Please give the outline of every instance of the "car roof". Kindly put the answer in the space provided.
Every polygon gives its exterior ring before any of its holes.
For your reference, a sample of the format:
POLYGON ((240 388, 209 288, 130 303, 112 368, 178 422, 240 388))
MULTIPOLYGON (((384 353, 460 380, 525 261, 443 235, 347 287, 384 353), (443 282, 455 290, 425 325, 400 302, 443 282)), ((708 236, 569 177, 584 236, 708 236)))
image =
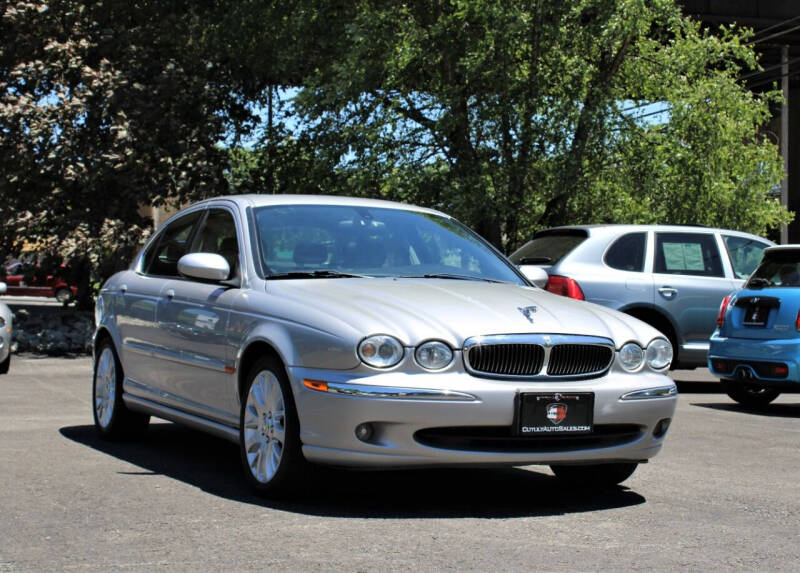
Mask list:
POLYGON ((753 234, 740 231, 712 227, 689 225, 644 224, 643 224, 590 224, 586 225, 572 225, 547 228, 536 233, 548 232, 556 230, 585 230, 590 235, 617 234, 626 232, 645 231, 678 232, 705 232, 710 233, 717 232, 721 232, 732 235, 744 237, 758 238, 770 243, 773 243, 770 240, 753 234))
POLYGON ((784 245, 777 245, 769 247, 764 250, 765 254, 767 253, 789 251, 800 250, 800 244, 786 244, 784 245))
POLYGON ((433 214, 449 218, 450 216, 434 209, 425 208, 403 203, 384 200, 331 195, 269 194, 244 194, 242 195, 230 195, 211 198, 194 204, 198 205, 221 200, 230 201, 244 207, 253 207, 291 205, 312 205, 345 206, 396 209, 433 214))

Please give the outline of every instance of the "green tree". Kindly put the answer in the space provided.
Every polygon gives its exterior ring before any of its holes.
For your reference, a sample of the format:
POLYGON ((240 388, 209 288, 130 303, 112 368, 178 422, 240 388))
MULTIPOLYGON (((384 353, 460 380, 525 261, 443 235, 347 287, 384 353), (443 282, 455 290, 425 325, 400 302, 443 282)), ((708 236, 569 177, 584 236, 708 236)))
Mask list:
POLYGON ((768 115, 769 95, 761 97, 747 92, 737 78, 742 70, 758 66, 744 35, 730 30, 716 37, 682 16, 672 0, 578 0, 574 2, 461 0, 407 3, 360 0, 339 38, 338 58, 306 78, 295 103, 304 131, 334 162, 341 192, 413 201, 453 212, 507 252, 538 227, 570 223, 633 222, 699 223, 737 228, 762 234, 791 216, 765 194, 780 180, 780 163, 775 147, 758 134, 768 115), (668 113, 639 119, 631 103, 663 107, 668 113))
POLYGON ((142 206, 180 203, 226 191, 227 152, 218 144, 236 126, 243 130, 252 116, 247 103, 264 88, 256 85, 219 50, 210 22, 216 22, 221 8, 215 2, 85 2, 74 0, 2 2, 0 9, 0 119, 0 187, 1 253, 14 256, 25 244, 34 245, 41 253, 65 257, 79 279, 82 302, 89 305, 93 284, 130 259, 122 250, 112 255, 115 247, 134 250, 149 223, 137 214, 142 206))

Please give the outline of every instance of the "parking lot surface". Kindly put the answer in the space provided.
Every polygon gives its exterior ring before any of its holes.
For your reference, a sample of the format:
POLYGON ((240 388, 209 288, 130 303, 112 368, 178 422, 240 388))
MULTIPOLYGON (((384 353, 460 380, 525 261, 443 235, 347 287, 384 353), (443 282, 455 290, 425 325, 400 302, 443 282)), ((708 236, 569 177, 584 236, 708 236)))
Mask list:
POLYGON ((730 400, 704 370, 674 373, 681 392, 678 410, 663 452, 617 489, 601 493, 578 492, 559 485, 548 468, 374 472, 315 469, 304 494, 290 501, 269 501, 254 496, 244 484, 236 445, 156 419, 141 442, 115 444, 98 439, 93 429, 91 410, 91 359, 13 357, 10 374, 0 378, 0 571, 110 570, 149 571, 347 570, 351 571, 442 570, 582 571, 593 570, 797 570, 800 548, 800 395, 784 395, 763 411, 749 412, 730 400))

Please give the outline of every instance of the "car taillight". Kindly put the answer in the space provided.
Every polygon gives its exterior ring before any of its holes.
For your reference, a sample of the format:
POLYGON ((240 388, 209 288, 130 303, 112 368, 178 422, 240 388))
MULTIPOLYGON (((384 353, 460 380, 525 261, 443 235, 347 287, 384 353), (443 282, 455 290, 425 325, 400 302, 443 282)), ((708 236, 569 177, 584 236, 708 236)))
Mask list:
MULTIPOLYGON (((716 324, 719 329, 723 326, 724 322, 725 313, 730 300, 730 295, 726 295, 723 299, 720 306, 716 324)), ((800 320, 800 317, 797 318, 800 320)))
POLYGON ((556 275, 551 275, 546 284, 546 290, 552 293, 579 300, 585 300, 584 294, 578 283, 573 279, 567 277, 556 275))
POLYGON ((796 330, 799 331, 800 331, 800 310, 798 310, 798 312, 796 320, 796 330))

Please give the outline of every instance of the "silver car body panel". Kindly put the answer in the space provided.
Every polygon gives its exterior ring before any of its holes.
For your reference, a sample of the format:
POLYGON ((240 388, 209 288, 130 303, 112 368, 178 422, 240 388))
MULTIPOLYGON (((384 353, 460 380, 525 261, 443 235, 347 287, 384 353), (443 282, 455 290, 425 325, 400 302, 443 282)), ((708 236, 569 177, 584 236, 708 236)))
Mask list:
POLYGON ((191 209, 225 208, 235 214, 240 252, 237 284, 196 281, 179 277, 161 278, 142 275, 142 253, 128 269, 110 278, 100 293, 102 313, 96 335, 108 333, 119 352, 125 376, 123 386, 125 402, 130 408, 199 428, 231 440, 239 439, 240 383, 247 375, 242 359, 255 344, 268 345, 285 365, 299 416, 304 455, 310 460, 335 464, 373 466, 488 464, 508 465, 568 461, 646 460, 660 449, 664 438, 652 435, 658 421, 673 416, 676 396, 624 401, 623 394, 651 388, 675 387, 665 373, 652 371, 645 366, 633 373, 623 371, 614 358, 610 370, 591 380, 544 378, 534 380, 496 379, 469 374, 461 353, 468 338, 515 335, 566 337, 580 336, 608 342, 616 350, 631 340, 644 346, 662 335, 645 323, 606 307, 556 296, 533 286, 430 278, 373 278, 268 280, 257 267, 249 209, 255 206, 289 204, 355 205, 399 209, 442 215, 434 211, 381 201, 331 197, 277 196, 259 195, 212 199, 191 209), (420 429, 447 426, 512 425, 515 396, 521 392, 586 391, 595 393, 594 420, 596 424, 633 424, 641 429, 637 438, 621 445, 551 453, 455 451, 422 445, 412 436, 420 429), (392 368, 376 369, 361 363, 356 350, 360 340, 377 333, 395 336, 405 348, 404 358, 392 368), (454 350, 454 360, 442 370, 428 372, 414 360, 413 349, 428 340, 443 341, 454 350), (353 428, 368 420, 379 430, 376 439, 368 444, 357 439, 353 428), (308 388, 304 379, 328 383, 327 393, 308 388), (522 310, 537 307, 533 315, 522 310))
MULTIPOLYGON (((0 329, 0 362, 5 361, 9 356, 11 352, 11 346, 13 338, 13 314, 9 307, 4 303, 0 301, 0 319, 1 317, 4 324, 0 329)), ((4 288, 0 290, 0 291, 5 292, 4 288)), ((1 283, 5 288, 5 283, 1 283)))

